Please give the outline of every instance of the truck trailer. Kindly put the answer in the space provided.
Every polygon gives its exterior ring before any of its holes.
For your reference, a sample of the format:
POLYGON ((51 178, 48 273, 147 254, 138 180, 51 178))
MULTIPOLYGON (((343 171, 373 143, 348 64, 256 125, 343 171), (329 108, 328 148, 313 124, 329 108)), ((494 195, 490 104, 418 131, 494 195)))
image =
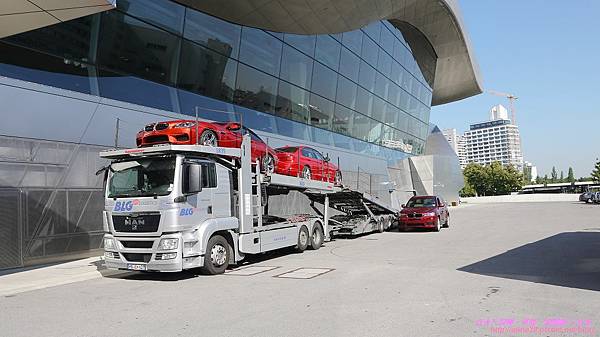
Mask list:
POLYGON ((251 162, 249 135, 245 135, 240 148, 228 148, 197 145, 181 145, 163 144, 145 148, 102 151, 99 156, 112 161, 105 169, 105 207, 103 213, 105 264, 110 269, 141 271, 174 272, 201 267, 207 274, 219 274, 224 272, 230 264, 238 264, 249 254, 257 254, 291 246, 301 253, 308 248, 317 249, 335 234, 358 234, 387 229, 397 217, 397 211, 375 198, 326 182, 276 174, 261 173, 258 162, 251 162), (299 214, 288 216, 268 215, 268 193, 273 190, 283 193, 296 190, 304 194, 314 203, 320 204, 321 208, 315 207, 317 215, 299 214))

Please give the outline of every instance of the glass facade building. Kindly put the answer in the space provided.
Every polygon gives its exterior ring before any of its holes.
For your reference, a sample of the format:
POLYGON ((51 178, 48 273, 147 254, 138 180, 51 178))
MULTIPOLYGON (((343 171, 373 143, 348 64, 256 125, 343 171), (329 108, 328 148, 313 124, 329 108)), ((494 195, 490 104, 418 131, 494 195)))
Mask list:
POLYGON ((172 112, 194 116, 198 106, 201 118, 212 120, 241 120, 248 128, 349 150, 384 157, 391 163, 404 158, 409 154, 421 154, 428 131, 429 114, 432 97, 432 85, 422 73, 401 32, 387 21, 379 21, 357 30, 331 35, 301 35, 278 33, 234 24, 166 0, 141 1, 119 0, 117 9, 24 33, 0 40, 0 75, 172 112))

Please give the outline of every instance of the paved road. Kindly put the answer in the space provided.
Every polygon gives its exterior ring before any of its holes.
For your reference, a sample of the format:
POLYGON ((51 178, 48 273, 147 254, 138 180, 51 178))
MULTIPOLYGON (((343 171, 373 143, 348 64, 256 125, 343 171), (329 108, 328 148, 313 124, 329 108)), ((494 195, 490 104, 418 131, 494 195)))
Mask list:
MULTIPOLYGON (((482 319, 515 319, 519 327, 521 319, 536 319, 539 327, 547 319, 590 320, 593 327, 600 325, 600 206, 566 203, 502 204, 473 205, 452 210, 451 228, 438 233, 405 233, 391 232, 332 242, 318 250, 297 254, 272 256, 251 265, 279 267, 253 276, 227 275, 212 277, 191 273, 171 274, 130 274, 100 278, 0 297, 0 336, 371 336, 463 336, 510 335, 492 333, 482 319), (279 278, 274 276, 300 268, 330 268, 334 270, 311 279, 279 278)), ((556 333, 549 333, 542 336, 564 336, 556 333)))

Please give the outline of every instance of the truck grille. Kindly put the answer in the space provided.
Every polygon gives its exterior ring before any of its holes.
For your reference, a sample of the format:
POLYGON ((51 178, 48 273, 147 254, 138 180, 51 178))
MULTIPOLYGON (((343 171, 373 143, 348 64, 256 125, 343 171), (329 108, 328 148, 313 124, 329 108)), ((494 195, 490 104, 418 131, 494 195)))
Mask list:
POLYGON ((154 241, 120 241, 121 244, 126 248, 145 248, 147 249, 152 248, 154 241))
POLYGON ((160 219, 160 213, 146 213, 144 214, 138 214, 116 215, 112 215, 113 225, 115 231, 120 232, 155 232, 158 230, 160 219))
POLYGON ((150 261, 152 254, 148 253, 149 254, 131 253, 121 253, 126 260, 130 262, 142 262, 147 263, 150 261))

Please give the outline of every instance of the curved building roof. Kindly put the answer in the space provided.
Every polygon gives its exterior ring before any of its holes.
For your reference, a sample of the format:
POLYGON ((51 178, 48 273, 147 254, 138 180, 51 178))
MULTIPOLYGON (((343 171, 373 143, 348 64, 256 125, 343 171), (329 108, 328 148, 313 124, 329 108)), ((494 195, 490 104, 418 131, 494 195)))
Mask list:
MULTIPOLYGON (((377 20, 388 20, 404 32, 407 26, 415 27, 427 40, 437 56, 432 106, 455 101, 481 93, 482 87, 479 71, 461 16, 457 0, 227 0, 227 7, 222 0, 175 0, 181 3, 235 23, 274 31, 301 34, 316 34, 337 33, 357 29, 377 20)), ((407 42, 415 49, 418 39, 407 38, 407 42)), ((416 53, 417 63, 419 58, 416 53)))

